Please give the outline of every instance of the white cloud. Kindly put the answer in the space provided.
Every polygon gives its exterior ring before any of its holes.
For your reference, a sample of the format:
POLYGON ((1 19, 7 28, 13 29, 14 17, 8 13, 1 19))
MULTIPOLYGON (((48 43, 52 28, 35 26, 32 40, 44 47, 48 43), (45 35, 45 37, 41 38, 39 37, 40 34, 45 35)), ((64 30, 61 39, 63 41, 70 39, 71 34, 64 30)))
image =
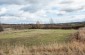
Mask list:
POLYGON ((2 14, 6 12, 8 10, 5 8, 1 8, 0 10, 0 14, 2 14))
POLYGON ((50 18, 54 18, 52 19, 56 22, 54 23, 64 22, 68 22, 79 21, 83 21, 85 16, 84 17, 85 12, 84 14, 85 8, 85 0, 17 0, 13 1, 7 0, 2 0, 4 1, 0 1, 0 3, 5 5, 6 6, 0 5, 0 16, 2 17, 3 21, 4 23, 4 21, 7 22, 7 20, 11 20, 10 24, 13 20, 18 20, 14 22, 18 22, 19 20, 19 22, 23 20, 26 21, 28 20, 32 22, 33 20, 33 22, 38 20, 46 23, 47 22, 48 23, 50 19, 50 18))

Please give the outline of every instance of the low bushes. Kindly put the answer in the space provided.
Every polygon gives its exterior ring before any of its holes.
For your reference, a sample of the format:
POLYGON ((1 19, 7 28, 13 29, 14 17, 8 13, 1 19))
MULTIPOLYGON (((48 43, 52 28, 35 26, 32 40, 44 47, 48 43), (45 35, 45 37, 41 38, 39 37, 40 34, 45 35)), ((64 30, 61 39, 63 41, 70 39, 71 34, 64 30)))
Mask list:
POLYGON ((0 32, 4 30, 3 29, 1 25, 0 26, 0 32))

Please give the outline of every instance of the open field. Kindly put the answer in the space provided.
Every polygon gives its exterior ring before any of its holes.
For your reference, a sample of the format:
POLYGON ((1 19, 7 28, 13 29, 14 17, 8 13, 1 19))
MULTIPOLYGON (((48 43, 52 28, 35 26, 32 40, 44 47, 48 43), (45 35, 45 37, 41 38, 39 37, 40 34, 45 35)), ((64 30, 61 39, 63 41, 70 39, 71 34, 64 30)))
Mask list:
MULTIPOLYGON (((75 46, 75 42, 70 44, 69 46, 69 42, 67 41, 69 41, 69 37, 72 36, 70 35, 74 33, 78 30, 69 30, 55 29, 28 29, 26 30, 15 30, 5 31, 0 33, 0 55, 57 55, 55 54, 60 55, 67 55, 65 54, 69 55, 68 54, 70 55, 70 53, 69 53, 71 49, 73 49, 72 51, 76 49, 73 48, 75 48, 76 44, 75 46), (73 45, 74 43, 74 47, 73 45), (70 49, 68 48, 72 48, 70 49), (67 51, 69 52, 66 52, 67 51)), ((80 51, 79 48, 80 47, 77 47, 79 51, 80 51)), ((72 55, 72 53, 74 54, 76 53, 71 52, 72 55)))
POLYGON ((62 42, 60 43, 64 42, 67 42, 69 37, 72 33, 76 32, 76 30, 67 30, 55 29, 51 29, 53 30, 49 29, 45 30, 46 29, 30 29, 28 30, 16 30, 12 31, 14 30, 10 31, 5 31, 0 33, 0 44, 3 45, 4 43, 4 45, 9 43, 9 44, 13 45, 14 43, 14 45, 20 43, 18 44, 23 44, 28 46, 37 45, 45 44, 43 45, 48 44, 62 42))
POLYGON ((84 32, 85 28, 82 28, 78 30, 70 30, 54 29, 45 29, 47 30, 43 29, 31 29, 29 30, 30 29, 26 30, 17 30, 5 31, 0 33, 0 55, 85 55, 85 30, 84 32), (70 40, 70 39, 72 36, 72 39, 70 40), (72 42, 69 42, 69 40, 71 41, 72 42))

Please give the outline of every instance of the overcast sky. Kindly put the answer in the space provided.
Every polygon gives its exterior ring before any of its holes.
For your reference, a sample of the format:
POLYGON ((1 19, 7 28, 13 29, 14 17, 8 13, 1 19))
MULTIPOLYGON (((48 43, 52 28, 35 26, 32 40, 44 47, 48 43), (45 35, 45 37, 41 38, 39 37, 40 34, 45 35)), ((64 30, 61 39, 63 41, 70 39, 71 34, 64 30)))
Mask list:
POLYGON ((0 19, 2 23, 36 23, 36 21, 40 21, 42 23, 49 23, 52 18, 54 22, 55 23, 60 23, 73 22, 77 22, 84 21, 85 19, 85 0, 0 0, 0 19))

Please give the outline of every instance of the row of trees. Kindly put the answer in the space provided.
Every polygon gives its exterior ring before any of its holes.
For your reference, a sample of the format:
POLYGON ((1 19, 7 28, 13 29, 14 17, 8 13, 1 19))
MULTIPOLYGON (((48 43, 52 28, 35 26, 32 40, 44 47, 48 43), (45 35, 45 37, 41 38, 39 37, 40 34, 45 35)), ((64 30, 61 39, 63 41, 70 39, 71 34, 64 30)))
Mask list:
POLYGON ((55 24, 53 20, 54 19, 50 19, 50 23, 48 24, 43 24, 39 21, 36 22, 36 24, 5 24, 1 25, 0 23, 0 31, 3 31, 2 25, 4 28, 8 28, 19 29, 77 29, 81 27, 85 26, 85 22, 84 24, 79 23, 81 24, 77 23, 79 24, 73 23, 74 24, 69 23, 63 24, 55 24))
POLYGON ((75 25, 71 24, 40 24, 39 20, 38 22, 37 20, 36 24, 7 24, 1 25, 5 28, 9 28, 16 29, 77 29, 81 27, 84 27, 85 25, 85 24, 77 24, 77 26, 74 22, 75 25))
MULTIPOLYGON (((25 29, 32 28, 33 29, 42 28, 45 26, 40 24, 42 23, 39 21, 37 21, 35 25, 31 24, 31 25, 20 24, 12 25, 10 27, 16 29, 22 29, 27 28, 25 29)), ((1 23, 1 17, 0 19, 0 31, 3 31, 3 26, 2 28, 3 25, 1 23)), ((54 24, 52 17, 49 21, 50 21, 50 24, 54 24)), ((8 25, 4 25, 6 26, 8 25)), ((9 28, 9 24, 8 26, 9 28)))
MULTIPOLYGON (((10 26, 14 29, 42 29, 47 27, 39 21, 36 21, 36 24, 18 24, 12 25, 10 26)), ((54 25, 52 24, 54 24, 53 19, 50 19, 50 24, 54 25)))

